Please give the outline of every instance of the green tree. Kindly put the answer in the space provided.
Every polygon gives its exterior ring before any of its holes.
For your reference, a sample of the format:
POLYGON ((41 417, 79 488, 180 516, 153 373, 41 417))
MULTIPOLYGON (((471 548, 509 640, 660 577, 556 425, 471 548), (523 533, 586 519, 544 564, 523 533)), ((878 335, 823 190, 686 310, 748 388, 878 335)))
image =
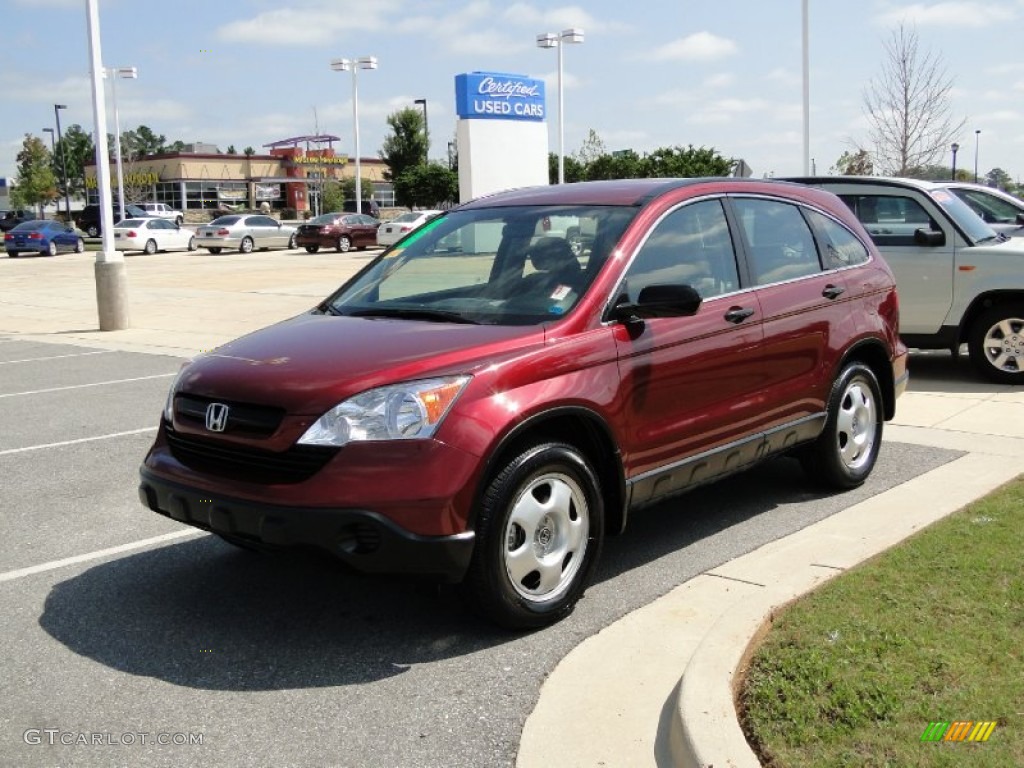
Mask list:
MULTIPOLYGON (((563 161, 564 178, 566 183, 571 183, 586 180, 586 166, 577 159, 571 155, 565 157, 563 161)), ((549 153, 549 184, 558 184, 558 156, 554 153, 549 153)))
POLYGON ((226 151, 226 154, 233 155, 237 155, 238 153, 234 145, 232 144, 230 145, 229 145, 226 151))
POLYGON ((40 138, 26 133, 22 148, 17 155, 17 174, 14 187, 11 194, 12 204, 18 207, 36 207, 41 212, 42 206, 58 198, 57 178, 53 170, 51 152, 40 138))
POLYGON ((586 178, 592 180, 636 178, 643 176, 643 160, 640 155, 633 150, 629 149, 601 155, 590 162, 586 170, 586 178))
POLYGON ((458 200, 459 193, 458 174, 442 163, 432 162, 411 167, 405 170, 394 182, 396 201, 399 205, 410 207, 433 208, 450 204, 458 200))
POLYGON ((588 166, 598 158, 607 154, 606 146, 595 130, 591 128, 578 151, 573 156, 584 166, 588 166))
MULTIPOLYGON (((340 183, 343 194, 343 200, 354 200, 356 197, 356 191, 355 176, 341 179, 340 183)), ((373 189, 373 181, 370 177, 363 176, 361 179, 361 187, 362 199, 366 200, 370 199, 373 189)))
POLYGON ((122 153, 126 159, 136 159, 165 151, 167 147, 166 136, 158 135, 146 125, 140 125, 135 129, 122 132, 121 137, 122 153))
POLYGON ((85 164, 95 163, 95 148, 91 134, 86 132, 79 124, 73 124, 64 131, 62 137, 56 144, 56 149, 53 154, 52 163, 53 173, 58 180, 62 179, 62 168, 61 163, 62 151, 66 166, 68 190, 71 195, 77 197, 85 197, 85 164))
POLYGON ((1012 177, 1001 168, 993 168, 984 177, 986 183, 990 186, 1007 192, 1015 187, 1012 177))
POLYGON ((341 211, 345 197, 345 191, 343 181, 329 179, 324 182, 322 194, 322 208, 324 213, 331 212, 341 211))
POLYGON ((181 140, 177 140, 163 148, 165 152, 182 152, 186 149, 186 144, 181 140))
POLYGON ((870 154, 866 149, 859 148, 854 152, 844 151, 830 171, 834 175, 861 176, 868 176, 873 175, 874 169, 870 154))
POLYGON ((641 164, 642 177, 685 178, 712 176, 726 176, 730 174, 734 164, 733 160, 721 156, 715 149, 702 147, 697 148, 690 145, 685 149, 679 146, 659 148, 645 156, 641 164))
POLYGON ((393 132, 385 138, 379 156, 389 168, 384 173, 384 179, 393 182, 407 170, 422 163, 427 151, 427 145, 422 112, 418 109, 404 108, 388 116, 387 123, 393 132))
POLYGON ((243 151, 243 154, 248 157, 252 156, 256 153, 255 149, 251 146, 247 146, 243 151))

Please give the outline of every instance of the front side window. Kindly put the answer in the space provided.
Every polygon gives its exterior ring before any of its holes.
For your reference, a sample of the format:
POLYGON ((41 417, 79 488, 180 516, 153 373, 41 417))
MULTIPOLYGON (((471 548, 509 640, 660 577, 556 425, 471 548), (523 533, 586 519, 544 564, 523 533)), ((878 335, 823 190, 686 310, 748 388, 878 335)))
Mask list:
POLYGON ((733 204, 740 220, 748 251, 753 281, 759 286, 790 280, 820 272, 821 267, 817 250, 812 233, 798 206, 780 201, 756 198, 735 198, 733 204))
POLYGON ((628 270, 620 294, 625 294, 630 302, 637 302, 641 290, 649 285, 664 284, 687 285, 692 287, 705 299, 739 290, 739 280, 734 250, 722 204, 716 199, 686 205, 670 213, 661 220, 641 247, 628 270))
POLYGON ((541 206, 537 205, 461 210, 429 221, 407 236, 400 247, 388 250, 322 305, 322 311, 344 315, 401 317, 439 321, 508 325, 530 325, 558 319, 577 305, 638 209, 622 206, 541 206), (598 222, 593 248, 583 253, 574 250, 565 230, 544 229, 543 220, 556 216, 569 220, 592 219, 598 222))

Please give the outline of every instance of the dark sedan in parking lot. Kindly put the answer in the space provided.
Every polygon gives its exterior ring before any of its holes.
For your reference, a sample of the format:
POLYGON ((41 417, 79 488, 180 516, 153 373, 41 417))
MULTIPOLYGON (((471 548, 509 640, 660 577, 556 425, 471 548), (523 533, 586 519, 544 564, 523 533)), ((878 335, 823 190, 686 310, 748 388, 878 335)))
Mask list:
POLYGON ((319 215, 298 227, 297 246, 304 247, 308 253, 315 253, 322 247, 335 249, 339 252, 346 252, 355 247, 362 249, 377 245, 377 231, 380 224, 379 220, 366 214, 337 212, 319 215))
POLYGON ((54 220, 33 220, 19 224, 4 235, 4 243, 6 251, 11 258, 16 257, 23 252, 34 252, 44 255, 53 256, 60 252, 84 252, 85 248, 84 242, 74 229, 54 220))

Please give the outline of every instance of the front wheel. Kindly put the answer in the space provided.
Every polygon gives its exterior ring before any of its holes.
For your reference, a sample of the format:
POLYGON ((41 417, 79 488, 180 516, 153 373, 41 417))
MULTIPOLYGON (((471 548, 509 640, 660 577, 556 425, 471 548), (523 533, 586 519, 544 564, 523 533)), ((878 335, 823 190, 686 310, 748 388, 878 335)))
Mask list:
POLYGON ((51 257, 57 255, 58 250, 55 242, 51 241, 48 245, 46 251, 46 255, 51 256, 51 257))
POLYGON ((336 250, 343 253, 348 252, 351 248, 351 239, 347 236, 343 235, 339 237, 336 246, 336 250))
POLYGON ((157 248, 157 243, 152 239, 148 239, 144 247, 144 253, 148 255, 156 254, 157 248))
POLYGON ((972 362, 980 374, 995 382, 1014 384, 1024 383, 1024 305, 1007 303, 994 306, 984 311, 974 322, 968 340, 968 350, 972 362))
POLYGON ((187 244, 187 250, 191 252, 197 250, 196 241, 194 236, 191 236, 187 244))
POLYGON ((297 248, 297 234, 294 233, 290 236, 287 247, 290 250, 297 248))
POLYGON ((248 254, 252 252, 254 248, 254 244, 253 240, 249 237, 244 237, 240 243, 239 250, 241 253, 248 254))
POLYGON ((872 471, 880 448, 883 428, 882 398, 875 373, 863 363, 847 364, 834 384, 829 400, 825 427, 816 441, 803 449, 800 456, 804 469, 812 479, 832 488, 847 489, 861 485, 872 471))
POLYGON ((503 626, 519 630, 549 625, 569 614, 583 593, 597 561, 603 541, 604 513, 600 484, 588 461, 572 446, 561 443, 545 443, 528 448, 506 464, 491 481, 484 495, 476 526, 477 544, 462 589, 469 603, 478 613, 503 626))
POLYGON ((222 249, 223 248, 217 247, 209 247, 208 250, 211 254, 217 254, 221 253, 222 249))
POLYGON ((83 238, 77 238, 75 246, 75 253, 83 253, 85 250, 85 244, 83 238))
POLYGON ((319 245, 306 245, 305 248, 306 252, 312 254, 318 252, 320 247, 319 245))
POLYGON ((91 238, 95 238, 99 236, 100 231, 98 225, 90 224, 86 230, 86 234, 91 238))

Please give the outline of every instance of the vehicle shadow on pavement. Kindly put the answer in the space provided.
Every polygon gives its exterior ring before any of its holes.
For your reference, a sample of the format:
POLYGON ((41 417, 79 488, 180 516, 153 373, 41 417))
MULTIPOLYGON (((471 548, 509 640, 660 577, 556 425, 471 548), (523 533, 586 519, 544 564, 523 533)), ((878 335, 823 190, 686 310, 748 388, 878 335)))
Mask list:
POLYGON ((953 452, 889 444, 867 485, 843 494, 824 493, 807 480, 794 459, 776 459, 749 471, 633 514, 625 535, 609 538, 591 590, 572 617, 540 633, 513 633, 496 628, 470 613, 452 588, 354 573, 329 559, 310 555, 267 556, 238 550, 210 535, 100 564, 51 588, 38 624, 71 651, 117 670, 201 690, 266 691, 366 684, 391 678, 419 665, 482 652, 510 642, 554 651, 553 663, 578 642, 685 581, 740 554, 810 524, 956 457, 953 452))

